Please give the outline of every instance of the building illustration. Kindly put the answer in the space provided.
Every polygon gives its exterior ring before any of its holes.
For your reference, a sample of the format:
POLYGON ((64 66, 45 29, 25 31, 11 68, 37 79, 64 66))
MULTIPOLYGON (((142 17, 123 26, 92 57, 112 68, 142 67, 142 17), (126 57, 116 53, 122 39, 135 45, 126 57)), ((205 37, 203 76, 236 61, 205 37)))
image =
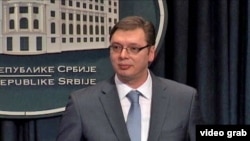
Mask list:
POLYGON ((94 49, 107 48, 109 41, 108 35, 110 30, 117 21, 119 17, 119 0, 0 0, 0 54, 21 55, 34 55, 50 53, 58 53, 68 51, 94 49))

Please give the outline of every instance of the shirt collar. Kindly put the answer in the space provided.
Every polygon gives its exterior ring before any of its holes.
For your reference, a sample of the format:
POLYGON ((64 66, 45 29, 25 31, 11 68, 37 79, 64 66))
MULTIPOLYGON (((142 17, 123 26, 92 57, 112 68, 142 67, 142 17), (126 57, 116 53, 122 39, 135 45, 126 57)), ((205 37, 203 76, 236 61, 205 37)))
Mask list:
MULTIPOLYGON (((140 86, 135 90, 137 90, 147 99, 151 99, 152 95, 152 80, 149 70, 148 72, 148 76, 145 82, 140 86)), ((115 76, 115 82, 118 92, 118 94, 121 101, 124 97, 126 97, 127 93, 135 89, 133 89, 119 80, 117 76, 117 73, 115 76)))

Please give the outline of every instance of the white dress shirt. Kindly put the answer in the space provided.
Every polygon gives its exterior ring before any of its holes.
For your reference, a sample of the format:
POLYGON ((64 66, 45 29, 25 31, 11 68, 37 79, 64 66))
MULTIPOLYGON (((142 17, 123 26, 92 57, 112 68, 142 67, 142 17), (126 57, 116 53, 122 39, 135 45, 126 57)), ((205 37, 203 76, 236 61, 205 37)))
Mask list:
MULTIPOLYGON (((141 115, 142 119, 141 124, 141 141, 147 141, 149 129, 150 116, 152 92, 152 79, 150 74, 148 71, 148 75, 147 79, 141 86, 136 89, 138 91, 143 95, 141 97, 140 95, 139 101, 141 109, 141 115)), ((117 88, 121 104, 125 121, 127 121, 127 117, 130 107, 130 102, 126 96, 131 90, 135 90, 123 83, 118 79, 117 75, 115 75, 115 81, 117 88)))

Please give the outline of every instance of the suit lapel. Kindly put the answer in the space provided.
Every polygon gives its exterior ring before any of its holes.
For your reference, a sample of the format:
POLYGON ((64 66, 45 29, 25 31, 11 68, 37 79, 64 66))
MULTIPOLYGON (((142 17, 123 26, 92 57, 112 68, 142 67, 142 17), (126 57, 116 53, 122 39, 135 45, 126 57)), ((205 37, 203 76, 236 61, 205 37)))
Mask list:
POLYGON ((169 109, 162 109, 162 107, 167 107, 168 101, 169 100, 166 94, 164 93, 166 93, 165 88, 166 90, 166 86, 162 85, 163 84, 158 82, 160 81, 156 79, 159 79, 157 78, 151 73, 153 83, 152 92, 152 96, 151 111, 150 128, 149 132, 148 141, 157 141, 160 135, 163 123, 165 118, 166 118, 166 114, 168 110, 169 109))
MULTIPOLYGON (((114 83, 112 79, 108 84, 104 86, 103 93, 100 97, 100 100, 102 104, 107 117, 109 120, 111 126, 119 141, 126 141, 130 140, 123 115, 121 106, 118 94, 114 83)), ((151 111, 150 126, 148 138, 148 141, 157 141, 159 138, 164 120, 166 118, 166 114, 168 110, 169 109, 162 109, 162 107, 168 107, 167 104, 168 106, 169 99, 166 94, 166 86, 159 82, 158 78, 151 73, 153 84, 151 111)))
POLYGON ((106 85, 104 90, 103 88, 103 95, 100 96, 100 100, 102 104, 107 117, 109 120, 111 127, 112 125, 113 130, 117 137, 119 141, 127 141, 129 140, 129 136, 127 130, 126 125, 122 111, 122 110, 119 98, 117 91, 115 87, 115 84, 111 81, 107 87, 106 85))

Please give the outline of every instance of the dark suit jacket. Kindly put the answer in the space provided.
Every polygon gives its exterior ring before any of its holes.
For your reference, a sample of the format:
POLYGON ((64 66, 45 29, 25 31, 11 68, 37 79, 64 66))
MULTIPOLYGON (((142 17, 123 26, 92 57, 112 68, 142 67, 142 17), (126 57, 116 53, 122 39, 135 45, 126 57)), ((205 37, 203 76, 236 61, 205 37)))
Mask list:
MULTIPOLYGON (((116 87, 113 76, 111 79, 103 81, 94 86, 79 90, 71 94, 71 95, 61 122, 60 129, 57 139, 57 141, 130 141, 129 137, 116 87)), ((152 104, 149 134, 148 137, 148 141, 186 141, 188 140, 195 141, 195 125, 201 123, 201 117, 198 105, 197 93, 196 90, 190 87, 170 80, 157 77, 151 73, 153 83, 152 104)))

